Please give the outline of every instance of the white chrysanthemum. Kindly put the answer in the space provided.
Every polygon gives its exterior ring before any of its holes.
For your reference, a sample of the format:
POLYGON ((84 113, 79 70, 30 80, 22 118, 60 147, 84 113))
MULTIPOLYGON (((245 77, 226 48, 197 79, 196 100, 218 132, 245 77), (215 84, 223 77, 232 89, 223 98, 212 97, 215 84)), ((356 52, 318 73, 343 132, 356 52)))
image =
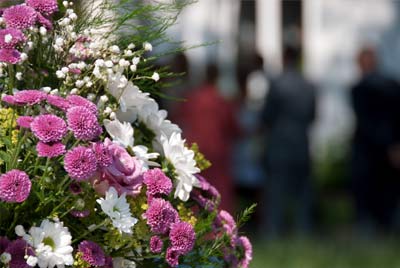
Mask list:
POLYGON ((137 145, 137 146, 132 147, 133 152, 135 153, 135 157, 138 159, 142 166, 142 171, 147 171, 149 168, 149 166, 160 166, 157 162, 151 161, 151 159, 155 159, 160 155, 157 153, 148 153, 148 148, 145 146, 141 145, 137 145))
POLYGON ((28 233, 25 233, 22 226, 17 226, 16 233, 29 243, 34 249, 36 257, 29 260, 30 264, 37 262, 37 265, 41 268, 63 267, 66 265, 72 265, 74 260, 72 255, 73 251, 71 244, 71 240, 72 238, 67 227, 64 227, 62 222, 53 222, 47 219, 42 221, 41 225, 38 227, 31 227, 28 233))
POLYGON ((117 143, 122 146, 126 148, 130 146, 132 148, 134 143, 134 139, 133 135, 134 131, 130 123, 126 122, 121 123, 118 119, 114 120, 109 120, 105 119, 103 122, 106 129, 106 130, 113 140, 113 142, 117 143))
POLYGON ((180 133, 174 132, 168 140, 167 135, 161 134, 160 141, 162 145, 165 157, 173 164, 177 177, 177 182, 174 197, 179 197, 183 201, 188 201, 193 186, 199 186, 198 179, 193 175, 201 171, 196 166, 196 162, 194 159, 194 152, 190 150, 184 146, 185 140, 182 139, 180 133))
POLYGON ((150 129, 155 133, 157 137, 160 137, 162 133, 166 135, 169 138, 172 134, 173 133, 180 133, 182 132, 178 125, 177 125, 166 119, 167 117, 167 111, 163 110, 159 110, 151 113, 144 117, 144 116, 139 115, 139 119, 143 121, 148 128, 150 129))
POLYGON ((138 220, 132 216, 130 210, 129 205, 126 200, 126 193, 123 193, 119 198, 117 192, 114 187, 110 187, 106 193, 105 198, 101 198, 96 200, 100 205, 102 210, 111 218, 113 226, 121 232, 128 233, 132 233, 132 227, 136 224, 138 220))

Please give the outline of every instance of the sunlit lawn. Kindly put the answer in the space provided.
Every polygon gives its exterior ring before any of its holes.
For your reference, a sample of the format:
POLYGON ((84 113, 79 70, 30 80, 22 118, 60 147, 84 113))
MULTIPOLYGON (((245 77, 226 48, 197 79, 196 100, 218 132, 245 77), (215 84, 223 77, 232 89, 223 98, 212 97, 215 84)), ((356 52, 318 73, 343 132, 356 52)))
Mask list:
POLYGON ((363 240, 359 239, 348 239, 344 238, 338 239, 300 239, 294 240, 288 239, 281 241, 267 242, 265 243, 255 242, 254 249, 254 260, 250 268, 400 268, 400 236, 398 240, 393 238, 389 240, 379 239, 372 240, 368 239, 363 240))

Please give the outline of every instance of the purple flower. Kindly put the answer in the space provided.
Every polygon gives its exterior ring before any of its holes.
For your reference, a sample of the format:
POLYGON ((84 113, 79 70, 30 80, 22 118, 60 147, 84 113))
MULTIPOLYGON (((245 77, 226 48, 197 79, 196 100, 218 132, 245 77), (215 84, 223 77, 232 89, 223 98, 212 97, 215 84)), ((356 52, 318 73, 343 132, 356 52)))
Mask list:
POLYGON ((101 133, 102 129, 98 122, 96 114, 92 113, 89 109, 83 106, 76 106, 68 109, 67 114, 67 120, 69 129, 73 132, 75 137, 79 139, 87 141, 96 139, 101 133))
POLYGON ((193 249, 196 237, 195 232, 192 225, 186 222, 179 222, 172 224, 169 236, 171 243, 172 247, 176 250, 181 254, 186 254, 192 250, 193 249))
POLYGON ((199 175, 195 175, 198 180, 200 184, 200 189, 198 188, 194 189, 191 193, 191 199, 192 199, 197 202, 200 207, 205 209, 211 212, 215 210, 218 206, 220 202, 220 194, 217 189, 213 186, 203 177, 199 175))
POLYGON ((34 105, 46 99, 47 95, 47 94, 41 91, 37 90, 23 90, 14 94, 14 100, 15 104, 20 105, 34 105))
POLYGON ((0 199, 4 201, 9 203, 13 203, 17 202, 18 203, 24 202, 28 197, 30 193, 31 186, 31 182, 28 176, 25 172, 18 170, 14 169, 0 176, 0 199))
POLYGON ((88 210, 73 210, 69 213, 74 217, 79 218, 84 218, 90 215, 90 211, 88 210))
POLYGON ((95 154, 97 161, 98 167, 100 168, 104 168, 109 166, 113 163, 113 159, 108 148, 102 143, 98 142, 100 143, 93 143, 92 148, 95 154))
POLYGON ((179 257, 180 255, 178 251, 174 248, 171 247, 167 249, 166 258, 167 263, 173 267, 175 267, 179 265, 179 257))
POLYGON ((8 28, 14 28, 22 30, 26 29, 32 26, 36 23, 37 19, 37 13, 32 7, 24 5, 16 5, 8 8, 4 10, 3 17, 8 28))
POLYGON ((12 268, 27 268, 32 267, 28 265, 26 261, 25 256, 31 256, 35 255, 33 250, 24 239, 18 239, 16 240, 11 242, 6 249, 5 252, 9 253, 12 257, 10 262, 9 263, 9 267, 12 268))
POLYGON ((86 180, 93 176, 97 169, 97 163, 95 155, 91 149, 81 146, 79 146, 67 152, 64 159, 64 168, 68 173, 70 177, 79 181, 86 180))
POLYGON ((51 30, 53 29, 53 25, 52 22, 41 14, 39 13, 37 13, 37 19, 39 23, 40 24, 44 26, 47 30, 51 30))
POLYGON ((122 147, 112 142, 107 137, 104 142, 104 145, 107 149, 112 159, 111 165, 100 169, 99 176, 92 181, 95 189, 98 193, 103 194, 112 186, 117 190, 120 195, 124 193, 128 195, 134 196, 140 193, 143 179, 142 172, 142 166, 138 159, 132 156, 122 147))
POLYGON ((71 105, 65 98, 55 95, 47 95, 47 99, 46 99, 49 104, 62 110, 66 112, 71 106, 71 105))
POLYGON ((163 246, 163 242, 160 238, 159 236, 152 236, 150 240, 150 250, 154 253, 160 253, 162 250, 163 246))
POLYGON ((113 268, 113 261, 112 257, 108 256, 106 256, 105 259, 105 265, 101 266, 100 268, 113 268))
POLYGON ((6 237, 0 237, 0 256, 3 253, 9 244, 10 242, 8 238, 6 237))
POLYGON ((82 188, 80 184, 81 183, 75 182, 73 180, 69 186, 69 188, 72 194, 77 195, 81 193, 82 193, 82 188))
POLYGON ((97 116, 98 114, 97 106, 95 104, 88 100, 78 95, 69 95, 68 97, 67 95, 67 100, 70 102, 71 106, 81 106, 85 107, 91 111, 91 112, 97 116))
POLYGON ((17 122, 18 126, 25 128, 30 128, 30 125, 34 119, 34 117, 30 116, 20 116, 17 118, 17 122))
POLYGON ((55 115, 49 114, 41 115, 34 118, 34 119, 30 125, 32 131, 37 138, 41 141, 45 143, 56 142, 60 141, 67 133, 67 125, 63 119, 55 115))
POLYGON ((217 226, 222 226, 226 233, 231 236, 235 236, 237 233, 237 228, 235 220, 233 218, 230 213, 224 210, 221 210, 218 214, 216 218, 216 222, 217 226))
POLYGON ((26 37, 24 35, 21 30, 10 28, 6 28, 8 29, 0 29, 0 48, 13 49, 19 44, 26 41, 26 37), (8 41, 7 38, 11 38, 8 41))
POLYGON ((252 245, 248 238, 245 236, 240 236, 240 237, 236 239, 236 245, 237 247, 241 247, 243 252, 244 252, 243 255, 242 259, 239 260, 239 267, 246 268, 248 268, 249 264, 252 259, 252 253, 253 255, 252 249, 252 245))
POLYGON ((97 244, 91 241, 85 240, 80 243, 78 247, 78 253, 79 251, 82 255, 82 260, 83 260, 92 266, 101 266, 105 265, 105 255, 103 249, 97 244))
POLYGON ((20 53, 18 50, 14 49, 7 49, 3 48, 5 49, 0 49, 0 62, 3 62, 13 64, 17 64, 20 60, 20 53))
POLYGON ((173 207, 170 202, 160 198, 153 198, 148 209, 143 216, 147 219, 147 223, 150 227, 152 232, 156 234, 166 234, 169 230, 172 224, 179 221, 179 216, 177 212, 173 207))
POLYGON ((171 179, 166 176, 161 169, 157 168, 146 171, 143 175, 143 181, 145 185, 146 183, 147 189, 147 195, 150 196, 156 196, 162 194, 163 194, 167 195, 171 193, 172 188, 172 184, 171 179))
POLYGON ((58 11, 58 5, 56 0, 26 0, 25 3, 29 6, 33 8, 37 11, 47 16, 51 15, 55 12, 58 11))
POLYGON ((65 154, 66 151, 65 146, 65 145, 60 142, 50 143, 46 143, 39 141, 41 142, 37 143, 36 148, 39 157, 45 157, 52 158, 65 154))

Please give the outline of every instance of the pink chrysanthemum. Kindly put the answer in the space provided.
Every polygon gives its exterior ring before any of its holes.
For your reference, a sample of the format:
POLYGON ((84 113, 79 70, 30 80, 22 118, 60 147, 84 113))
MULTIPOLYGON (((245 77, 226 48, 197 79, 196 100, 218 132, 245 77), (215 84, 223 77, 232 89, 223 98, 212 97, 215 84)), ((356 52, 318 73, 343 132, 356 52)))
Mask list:
POLYGON ((152 232, 156 234, 166 234, 169 230, 171 225, 178 221, 179 221, 179 216, 177 212, 173 207, 170 202, 160 198, 153 198, 148 209, 144 214, 144 216, 147 220, 147 223, 150 227, 152 232))
POLYGON ((19 29, 8 28, 6 29, 0 29, 0 48, 13 49, 19 44, 26 41, 26 37, 24 35, 19 29), (7 39, 10 38, 10 40, 7 39))
POLYGON ((30 126, 32 131, 37 138, 41 141, 45 143, 56 142, 60 141, 67 133, 67 125, 63 119, 55 115, 49 114, 41 115, 34 118, 34 119, 30 126))
POLYGON ((51 15, 57 11, 58 11, 58 5, 56 0, 26 0, 25 3, 29 6, 33 8, 37 11, 47 16, 51 15))
POLYGON ((34 105, 46 99, 47 95, 47 94, 41 91, 37 90, 23 90, 14 94, 14 102, 19 105, 34 105))
POLYGON ((240 236, 236 241, 236 246, 241 247, 243 252, 243 255, 242 259, 239 260, 239 267, 244 268, 248 268, 250 263, 252 259, 252 253, 253 255, 252 249, 252 245, 248 238, 245 236, 240 236))
POLYGON ((171 191, 173 186, 171 180, 165 175, 161 169, 157 168, 146 171, 143 176, 144 178, 143 182, 147 185, 147 195, 150 196, 156 196, 162 194, 168 195, 171 191))
POLYGON ((30 125, 34 119, 34 117, 30 116, 20 116, 17 118, 17 122, 18 126, 25 128, 30 128, 30 125))
POLYGON ((78 95, 69 95, 68 97, 67 95, 67 100, 70 102, 71 106, 81 106, 85 107, 91 111, 91 112, 97 116, 98 114, 97 106, 95 104, 88 100, 78 95))
POLYGON ((28 197, 30 193, 31 186, 31 182, 28 176, 25 172, 18 170, 14 169, 0 176, 0 199, 6 202, 13 203, 20 203, 25 201, 28 197))
POLYGON ((105 265, 105 255, 103 249, 97 244, 91 241, 90 241, 85 240, 80 243, 78 247, 78 251, 82 254, 81 258, 86 262, 92 266, 101 266, 105 265))
POLYGON ((83 106, 76 106, 68 109, 67 114, 67 120, 69 129, 74 133, 75 138, 87 141, 93 140, 97 138, 102 133, 102 129, 97 120, 97 116, 93 113, 87 108, 83 106))
POLYGON ((79 181, 86 180, 93 176, 97 169, 97 163, 96 158, 94 153, 91 149, 81 146, 79 146, 67 152, 64 159, 64 168, 68 173, 70 177, 79 181))
POLYGON ((111 165, 113 161, 112 155, 110 153, 109 149, 102 143, 93 143, 92 148, 95 154, 97 161, 98 167, 101 168, 107 167, 111 165))
POLYGON ((159 236, 152 236, 150 240, 150 250, 154 253, 160 253, 162 250, 163 246, 163 242, 160 238, 159 236))
POLYGON ((9 7, 5 11, 4 9, 3 17, 8 28, 14 28, 22 30, 26 29, 32 26, 36 23, 37 19, 37 13, 32 7, 24 5, 17 5, 9 7))
POLYGON ((16 104, 15 101, 14 96, 10 95, 3 95, 2 97, 2 101, 7 103, 11 105, 15 105, 16 104))
POLYGON ((230 213, 224 210, 221 210, 218 214, 216 219, 218 225, 222 226, 226 233, 231 236, 234 235, 236 235, 237 231, 237 228, 235 220, 233 218, 230 213))
POLYGON ((74 217, 79 218, 85 218, 89 216, 90 215, 90 211, 88 210, 73 210, 69 213, 74 217))
POLYGON ((52 158, 65 154, 66 151, 65 146, 65 145, 60 142, 52 143, 37 142, 36 148, 39 157, 45 157, 52 158))
POLYGON ((0 49, 0 62, 3 62, 13 64, 17 64, 20 60, 21 59, 20 55, 21 55, 19 51, 15 49, 7 49, 3 48, 5 49, 0 49))
POLYGON ((39 24, 44 26, 47 30, 51 30, 53 29, 53 25, 51 21, 39 13, 37 15, 37 20, 39 24))
POLYGON ((192 225, 186 222, 178 222, 176 223, 172 224, 169 236, 171 243, 172 247, 177 250, 181 255, 186 254, 192 250, 193 249, 196 237, 194 229, 192 225))
POLYGON ((62 110, 66 112, 71 106, 71 105, 65 98, 55 95, 49 95, 51 94, 47 95, 47 99, 46 99, 49 104, 62 110))
POLYGON ((177 267, 179 264, 179 257, 180 255, 178 251, 174 248, 171 247, 167 249, 166 256, 165 256, 167 263, 173 267, 177 267))
POLYGON ((11 242, 8 246, 5 252, 9 253, 12 257, 10 262, 8 264, 10 268, 28 268, 32 267, 27 264, 25 256, 31 256, 35 255, 33 250, 25 240, 21 239, 17 239, 17 240, 11 242))

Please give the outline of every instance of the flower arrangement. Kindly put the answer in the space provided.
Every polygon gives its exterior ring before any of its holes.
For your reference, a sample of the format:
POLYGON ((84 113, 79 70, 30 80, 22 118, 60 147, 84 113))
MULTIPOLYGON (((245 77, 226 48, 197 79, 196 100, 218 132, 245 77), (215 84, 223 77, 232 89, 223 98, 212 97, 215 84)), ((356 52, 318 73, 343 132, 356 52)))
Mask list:
MULTIPOLYGON (((169 77, 169 73, 163 69, 155 70, 147 53, 153 49, 149 41, 138 42, 142 37, 151 41, 161 37, 151 35, 151 31, 138 29, 132 33, 125 31, 139 15, 166 7, 161 5, 145 5, 129 10, 129 0, 116 5, 105 2, 86 4, 78 12, 73 2, 50 0, 27 0, 23 3, 4 8, 0 21, 0 82, 1 86, 0 121, 0 267, 20 268, 39 267, 179 267, 248 267, 253 252, 248 238, 239 235, 237 223, 229 213, 218 208, 220 196, 217 190, 198 173, 209 164, 195 146, 187 147, 178 126, 167 119, 167 112, 160 109, 153 97, 161 86, 160 77, 169 77)), ((158 29, 162 29, 171 22, 165 19, 158 29)), ((249 217, 250 209, 244 212, 242 219, 249 217)))

